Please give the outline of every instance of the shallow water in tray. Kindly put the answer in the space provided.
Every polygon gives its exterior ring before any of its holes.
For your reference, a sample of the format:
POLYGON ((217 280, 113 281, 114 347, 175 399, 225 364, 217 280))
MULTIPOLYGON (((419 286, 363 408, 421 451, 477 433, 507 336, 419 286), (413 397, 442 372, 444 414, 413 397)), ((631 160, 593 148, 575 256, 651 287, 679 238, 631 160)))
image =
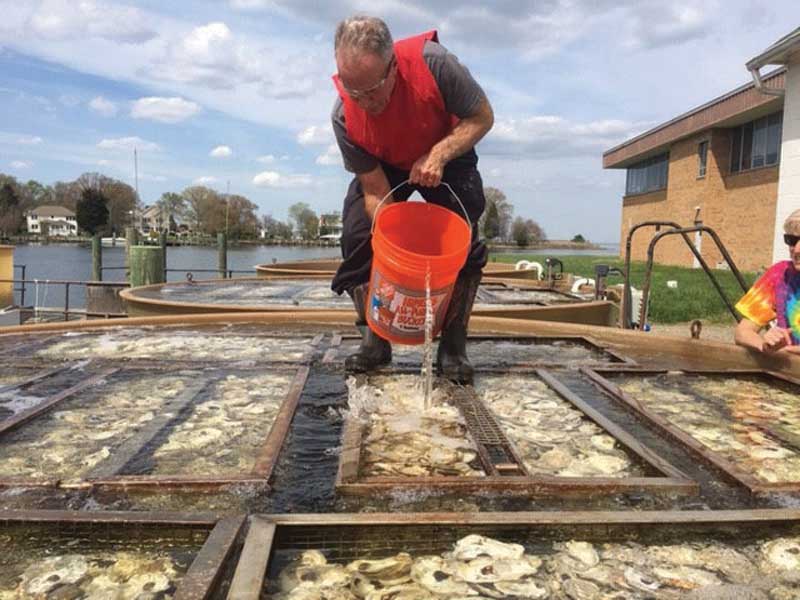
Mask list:
MULTIPOLYGON (((619 362, 616 358, 597 347, 579 340, 557 339, 547 339, 534 341, 494 339, 485 340, 473 339, 467 342, 467 352, 471 362, 476 369, 502 369, 512 367, 523 367, 538 364, 559 363, 572 366, 619 362)), ((423 361, 423 350, 421 346, 393 345, 393 365, 418 367, 423 361)), ((338 354, 340 359, 355 351, 358 342, 353 341, 343 345, 338 354)))
POLYGON ((265 373, 248 374, 241 373, 228 375, 211 385, 201 401, 187 408, 174 426, 167 429, 143 449, 141 456, 125 469, 126 473, 145 473, 155 475, 192 475, 208 477, 248 475, 252 471, 274 421, 286 397, 293 378, 293 373, 265 373))
POLYGON ((484 402, 494 413, 501 428, 517 448, 526 467, 531 475, 553 475, 563 477, 631 477, 644 475, 644 468, 639 459, 629 453, 613 438, 571 404, 559 396, 534 375, 494 377, 476 377, 476 390, 484 402))
POLYGON ((312 533, 291 551, 291 540, 275 553, 262 596, 278 600, 319 597, 355 600, 362 597, 368 600, 462 598, 558 598, 583 599, 606 598, 683 600, 706 600, 712 598, 798 598, 800 561, 800 537, 751 537, 746 540, 684 534, 655 542, 633 541, 596 537, 571 539, 562 532, 544 532, 534 528, 527 534, 505 530, 500 540, 475 533, 455 537, 453 528, 377 528, 360 539, 328 533, 328 538, 315 547, 312 540, 323 536, 312 533))
POLYGON ((297 361, 302 359, 312 338, 290 337, 253 336, 217 332, 205 332, 199 328, 194 331, 138 328, 127 328, 123 330, 112 330, 103 334, 87 333, 69 334, 61 336, 37 352, 37 357, 50 359, 71 360, 86 358, 115 359, 200 360, 264 360, 297 361))
POLYGON ((734 375, 723 377, 691 375, 681 373, 647 377, 627 376, 612 379, 624 391, 648 408, 658 414, 743 471, 765 482, 800 482, 800 404, 795 390, 779 381, 770 382, 752 377, 734 375))
POLYGON ((350 409, 364 424, 362 443, 362 465, 361 476, 404 477, 448 476, 482 476, 483 472, 478 465, 476 449, 468 435, 465 423, 457 408, 448 404, 439 389, 433 391, 431 408, 424 407, 424 384, 417 375, 371 378, 368 384, 356 388, 354 381, 350 385, 350 409))
POLYGON ((90 387, 58 405, 56 409, 36 419, 22 428, 6 434, 0 442, 0 476, 40 480, 80 478, 88 474, 97 466, 111 456, 119 445, 139 428, 144 426, 158 414, 170 408, 168 402, 184 389, 186 380, 192 380, 192 374, 184 373, 183 378, 173 375, 145 376, 138 373, 133 377, 110 377, 103 387, 90 387))
POLYGON ((223 304, 241 306, 296 306, 306 308, 331 308, 352 306, 347 295, 338 296, 331 290, 329 281, 299 280, 264 280, 257 281, 232 281, 225 283, 168 284, 157 290, 144 290, 137 292, 137 296, 165 301, 208 304, 223 304))
POLYGON ((127 532, 119 526, 98 525, 93 530, 80 526, 54 524, 47 526, 5 525, 0 532, 0 598, 73 599, 85 598, 142 599, 171 598, 207 535, 206 531, 182 531, 160 530, 156 533, 127 532))

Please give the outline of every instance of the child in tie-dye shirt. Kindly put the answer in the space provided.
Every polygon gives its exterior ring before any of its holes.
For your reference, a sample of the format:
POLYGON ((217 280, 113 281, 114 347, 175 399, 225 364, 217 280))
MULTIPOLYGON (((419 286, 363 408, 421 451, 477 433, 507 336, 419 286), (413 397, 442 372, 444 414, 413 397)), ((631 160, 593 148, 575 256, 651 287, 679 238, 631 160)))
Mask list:
POLYGON ((744 318, 737 325, 735 339, 737 344, 767 353, 782 351, 800 354, 800 210, 796 210, 789 216, 784 224, 784 240, 789 248, 790 260, 776 263, 760 278, 737 304, 736 308, 744 318), (774 321, 776 323, 761 336, 760 331, 774 321))

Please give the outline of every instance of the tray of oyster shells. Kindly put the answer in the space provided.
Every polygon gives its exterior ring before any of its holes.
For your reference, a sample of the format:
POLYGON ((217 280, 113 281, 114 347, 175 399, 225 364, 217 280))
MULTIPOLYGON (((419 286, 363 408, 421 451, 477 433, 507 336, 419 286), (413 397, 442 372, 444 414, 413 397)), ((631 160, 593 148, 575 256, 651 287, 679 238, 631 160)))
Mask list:
POLYGON ((270 600, 399 600, 545 598, 582 600, 619 599, 711 600, 722 599, 780 600, 800 597, 800 537, 779 537, 736 546, 711 541, 666 545, 644 545, 636 542, 602 543, 574 540, 556 542, 540 541, 534 551, 520 545, 473 534, 457 541, 448 552, 415 556, 406 552, 380 559, 359 559, 344 563, 329 561, 321 550, 305 550, 266 584, 270 600))

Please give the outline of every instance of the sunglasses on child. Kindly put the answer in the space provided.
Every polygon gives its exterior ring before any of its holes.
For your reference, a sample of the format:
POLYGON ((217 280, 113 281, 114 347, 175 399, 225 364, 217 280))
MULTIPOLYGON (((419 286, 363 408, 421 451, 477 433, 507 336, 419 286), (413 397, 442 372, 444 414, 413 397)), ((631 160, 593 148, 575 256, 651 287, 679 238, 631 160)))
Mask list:
POLYGON ((793 247, 799 242, 800 242, 800 236, 796 235, 788 234, 784 234, 784 241, 788 246, 793 247))

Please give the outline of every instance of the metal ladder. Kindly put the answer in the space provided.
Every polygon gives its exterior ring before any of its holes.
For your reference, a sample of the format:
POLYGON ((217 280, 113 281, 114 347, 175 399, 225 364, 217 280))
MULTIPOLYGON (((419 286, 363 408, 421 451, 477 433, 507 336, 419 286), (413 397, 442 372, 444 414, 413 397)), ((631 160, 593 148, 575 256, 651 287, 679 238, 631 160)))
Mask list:
POLYGON ((626 240, 624 272, 624 288, 621 311, 622 315, 622 328, 627 329, 633 329, 631 309, 632 305, 630 275, 632 238, 635 232, 644 227, 656 227, 656 233, 651 240, 647 252, 647 262, 643 287, 639 319, 638 323, 640 327, 647 322, 651 281, 655 247, 659 241, 668 236, 680 235, 708 277, 729 311, 737 322, 742 319, 725 293, 713 272, 690 237, 689 233, 702 232, 708 233, 739 284, 744 293, 749 288, 726 248, 715 231, 710 227, 700 224, 689 227, 683 227, 674 221, 646 221, 634 225, 630 230, 626 240), (664 231, 660 231, 662 227, 669 228, 664 231))

